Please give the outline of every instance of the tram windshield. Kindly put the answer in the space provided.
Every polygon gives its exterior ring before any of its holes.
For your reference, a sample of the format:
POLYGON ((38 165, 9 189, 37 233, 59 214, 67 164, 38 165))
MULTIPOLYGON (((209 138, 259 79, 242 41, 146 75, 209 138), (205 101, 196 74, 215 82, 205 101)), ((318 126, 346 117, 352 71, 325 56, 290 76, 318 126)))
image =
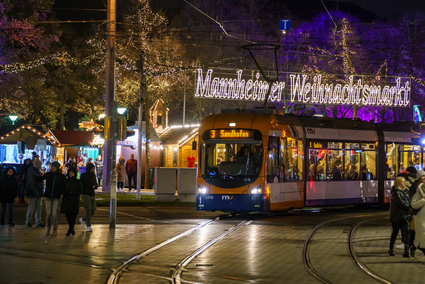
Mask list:
POLYGON ((231 188, 243 186, 254 182, 258 177, 260 173, 263 153, 261 140, 239 141, 222 141, 218 142, 212 141, 205 141, 202 143, 201 158, 201 172, 204 180, 213 185, 224 188, 231 188))

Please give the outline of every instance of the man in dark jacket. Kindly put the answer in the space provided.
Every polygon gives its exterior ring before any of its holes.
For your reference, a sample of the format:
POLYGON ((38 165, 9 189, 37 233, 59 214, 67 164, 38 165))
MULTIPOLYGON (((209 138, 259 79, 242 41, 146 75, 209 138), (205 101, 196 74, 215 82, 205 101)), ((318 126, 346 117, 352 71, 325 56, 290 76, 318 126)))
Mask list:
POLYGON ((79 219, 82 228, 88 232, 92 232, 91 223, 91 218, 95 213, 97 208, 95 200, 95 190, 98 186, 96 178, 95 169, 95 165, 91 164, 92 163, 87 163, 86 172, 82 174, 80 180, 82 184, 83 188, 82 195, 82 199, 84 204, 85 212, 85 216, 79 219))
POLYGON ((68 222, 69 228, 66 236, 71 236, 75 234, 75 230, 74 228, 76 217, 79 212, 80 202, 80 196, 82 192, 82 186, 81 182, 77 178, 77 171, 73 168, 69 168, 67 176, 64 183, 63 190, 63 195, 60 213, 65 213, 68 222))
POLYGON ((9 226, 14 226, 14 223, 12 222, 13 208, 13 204, 18 193, 18 182, 17 182, 15 169, 12 167, 7 167, 3 173, 3 179, 1 180, 0 199, 1 204, 2 208, 1 209, 0 223, 3 227, 4 223, 4 219, 6 206, 8 205, 9 226))
POLYGON ((58 209, 63 187, 64 180, 64 176, 61 172, 60 167, 60 163, 56 161, 52 163, 51 170, 41 177, 35 179, 41 181, 46 180, 46 189, 44 193, 45 200, 46 204, 46 222, 47 228, 46 235, 57 236, 58 220, 58 209), (50 231, 53 224, 53 232, 50 231))
POLYGON ((134 159, 134 154, 131 154, 130 157, 129 161, 128 159, 125 165, 125 169, 127 174, 129 187, 129 192, 133 191, 132 190, 131 188, 132 182, 133 180, 134 182, 134 184, 137 192, 137 180, 136 182, 137 176, 137 160, 134 159))
POLYGON ((20 166, 18 170, 18 174, 17 178, 18 182, 18 193, 19 203, 24 204, 26 204, 24 196, 24 191, 26 184, 26 177, 28 170, 32 165, 32 160, 30 159, 25 159, 23 165, 20 166))
POLYGON ((41 204, 42 200, 41 198, 43 194, 43 182, 38 181, 35 179, 41 176, 40 170, 42 163, 38 160, 34 160, 33 164, 28 170, 26 177, 26 184, 25 191, 27 195, 29 204, 26 216, 26 227, 32 227, 31 222, 32 216, 35 210, 35 221, 36 227, 44 227, 45 225, 41 223, 41 204))

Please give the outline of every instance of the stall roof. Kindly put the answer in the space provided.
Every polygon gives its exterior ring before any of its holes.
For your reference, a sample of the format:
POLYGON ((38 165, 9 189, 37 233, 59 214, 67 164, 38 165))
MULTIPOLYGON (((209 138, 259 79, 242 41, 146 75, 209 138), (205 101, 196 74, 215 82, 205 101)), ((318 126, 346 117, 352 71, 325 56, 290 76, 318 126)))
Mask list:
POLYGON ((63 130, 50 130, 49 132, 54 139, 64 146, 88 146, 90 141, 93 139, 93 132, 91 131, 83 131, 63 130))
POLYGON ((169 127, 159 134, 159 138, 161 139, 161 144, 167 144, 165 145, 174 144, 179 144, 179 146, 181 146, 185 144, 190 140, 194 138, 198 133, 199 128, 200 124, 195 124, 197 125, 173 126, 169 127))
POLYGON ((25 141, 33 135, 35 134, 35 138, 39 138, 44 139, 53 144, 58 144, 58 142, 52 139, 45 134, 44 126, 40 125, 33 125, 25 124, 27 125, 15 126, 7 126, 0 128, 0 144, 14 144, 18 141, 22 140, 25 141))

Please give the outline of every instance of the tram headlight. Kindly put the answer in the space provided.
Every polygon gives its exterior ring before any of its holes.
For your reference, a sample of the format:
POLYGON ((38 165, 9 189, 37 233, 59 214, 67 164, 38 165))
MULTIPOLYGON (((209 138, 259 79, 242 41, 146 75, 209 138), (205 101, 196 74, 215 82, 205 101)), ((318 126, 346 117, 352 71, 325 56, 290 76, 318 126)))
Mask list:
POLYGON ((198 187, 198 193, 202 194, 206 194, 207 192, 207 188, 198 187))
POLYGON ((262 188, 260 185, 259 187, 251 189, 251 194, 261 194, 262 192, 262 188))

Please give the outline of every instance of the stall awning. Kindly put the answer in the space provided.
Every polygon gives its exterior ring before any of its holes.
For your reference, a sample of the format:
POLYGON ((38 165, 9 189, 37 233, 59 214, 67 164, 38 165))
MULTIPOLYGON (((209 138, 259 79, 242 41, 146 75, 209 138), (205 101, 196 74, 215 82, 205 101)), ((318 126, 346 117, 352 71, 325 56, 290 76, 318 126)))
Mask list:
POLYGON ((61 145, 66 146, 89 146, 89 141, 93 140, 94 134, 92 131, 82 131, 62 130, 50 130, 49 132, 50 136, 60 143, 61 145))

